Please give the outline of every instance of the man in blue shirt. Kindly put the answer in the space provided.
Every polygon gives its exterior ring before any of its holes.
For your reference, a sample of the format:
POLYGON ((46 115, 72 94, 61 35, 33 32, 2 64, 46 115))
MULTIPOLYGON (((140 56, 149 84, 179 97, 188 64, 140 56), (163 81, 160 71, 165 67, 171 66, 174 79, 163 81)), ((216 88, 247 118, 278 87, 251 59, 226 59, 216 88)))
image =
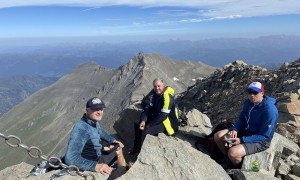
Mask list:
POLYGON ((223 153, 224 155, 228 155, 229 159, 235 167, 240 165, 244 156, 252 154, 266 150, 269 146, 274 134, 278 118, 278 111, 275 105, 276 99, 264 95, 264 86, 259 82, 253 82, 247 87, 248 99, 244 103, 243 109, 238 119, 234 124, 233 128, 229 129, 222 130, 218 132, 214 135, 214 139, 218 147, 223 153))
POLYGON ((100 126, 98 122, 102 119, 104 112, 105 104, 99 97, 95 97, 88 100, 86 104, 86 112, 81 119, 78 120, 74 126, 72 131, 70 137, 65 157, 65 162, 69 165, 73 165, 77 166, 80 170, 84 170, 93 171, 99 172, 104 175, 109 175, 112 173, 113 167, 110 165, 116 161, 118 166, 127 166, 123 154, 122 149, 124 146, 121 142, 116 140, 116 139, 105 132, 100 126), (115 147, 112 153, 105 153, 105 148, 109 149, 115 147), (107 144, 109 146, 104 148, 107 144))

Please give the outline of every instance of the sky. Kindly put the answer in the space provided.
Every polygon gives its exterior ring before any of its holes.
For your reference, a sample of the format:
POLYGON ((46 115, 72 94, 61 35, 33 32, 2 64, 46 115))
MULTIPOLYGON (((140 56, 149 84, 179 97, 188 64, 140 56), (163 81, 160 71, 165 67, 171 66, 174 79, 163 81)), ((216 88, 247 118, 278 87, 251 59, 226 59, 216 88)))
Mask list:
POLYGON ((64 38, 69 39, 79 38, 92 40, 98 38, 105 40, 158 40, 179 39, 194 40, 220 37, 224 38, 231 37, 255 37, 273 35, 300 35, 300 4, 298 0, 198 0, 142 0, 138 1, 134 0, 53 0, 14 0, 4 1, 0 2, 0 39, 37 39, 41 38, 56 39, 64 38))

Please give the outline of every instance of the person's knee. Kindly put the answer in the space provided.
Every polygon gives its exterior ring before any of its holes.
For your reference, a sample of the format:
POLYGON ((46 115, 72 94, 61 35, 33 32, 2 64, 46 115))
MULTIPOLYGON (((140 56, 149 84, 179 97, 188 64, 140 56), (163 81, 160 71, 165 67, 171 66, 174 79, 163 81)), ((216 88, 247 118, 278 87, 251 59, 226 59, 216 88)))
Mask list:
POLYGON ((231 148, 228 150, 228 157, 231 159, 236 159, 241 158, 246 155, 245 154, 245 153, 242 149, 238 148, 233 148, 235 147, 231 148))
POLYGON ((230 148, 228 151, 228 155, 229 159, 235 159, 233 158, 237 157, 238 154, 235 150, 234 152, 234 148, 230 148))

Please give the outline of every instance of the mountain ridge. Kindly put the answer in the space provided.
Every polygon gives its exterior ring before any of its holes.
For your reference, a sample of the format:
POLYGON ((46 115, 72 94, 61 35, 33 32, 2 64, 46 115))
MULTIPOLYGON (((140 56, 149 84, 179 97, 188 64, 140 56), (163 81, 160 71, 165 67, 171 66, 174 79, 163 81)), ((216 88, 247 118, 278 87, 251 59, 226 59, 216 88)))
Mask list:
MULTIPOLYGON (((141 53, 129 60, 129 62, 118 69, 112 69, 104 68, 95 63, 88 63, 82 64, 77 67, 50 86, 35 93, 17 106, 0 119, 1 124, 0 131, 5 133, 14 134, 22 138, 22 142, 30 145, 40 146, 41 149, 45 149, 46 153, 63 155, 68 139, 68 135, 73 125, 84 113, 86 101, 91 97, 98 96, 103 99, 107 106, 103 120, 100 124, 107 132, 114 134, 113 124, 122 114, 122 110, 132 102, 141 100, 144 93, 148 93, 152 87, 152 82, 155 77, 171 77, 175 74, 183 78, 185 73, 184 69, 199 68, 205 69, 205 72, 213 72, 216 68, 197 63, 187 63, 182 67, 182 62, 178 62, 157 54, 146 54, 141 53), (167 69, 164 73, 163 69, 173 68, 176 67, 181 67, 183 72, 178 71, 169 73, 167 69)), ((0 147, 0 161, 5 163, 8 158, 13 163, 20 161, 32 161, 23 153, 17 154, 5 147, 0 147)), ((196 78, 201 77, 201 73, 196 73, 191 71, 187 79, 182 79, 185 83, 180 83, 170 78, 164 79, 167 84, 173 86, 178 93, 183 91, 187 88, 190 77, 196 78)), ((1 164, 0 169, 7 165, 1 164)))

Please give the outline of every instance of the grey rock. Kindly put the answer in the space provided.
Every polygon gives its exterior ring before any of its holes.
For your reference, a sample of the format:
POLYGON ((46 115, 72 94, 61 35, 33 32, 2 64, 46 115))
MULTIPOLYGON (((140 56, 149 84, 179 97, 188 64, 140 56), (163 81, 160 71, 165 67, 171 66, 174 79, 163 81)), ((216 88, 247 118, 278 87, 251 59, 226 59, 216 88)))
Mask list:
MULTIPOLYGON (((37 175, 31 175, 30 172, 33 168, 34 166, 22 162, 22 163, 6 168, 0 171, 0 179, 11 180, 36 180, 49 179, 55 174, 60 172, 60 170, 54 170, 43 174, 37 175)), ((87 178, 87 179, 91 179, 94 177, 98 180, 105 180, 110 178, 114 176, 117 177, 122 176, 119 174, 118 176, 116 169, 115 172, 110 176, 104 176, 99 173, 86 171, 82 172, 87 178)), ((67 174, 59 177, 54 178, 60 180, 84 180, 85 178, 75 173, 71 175, 67 174)))
POLYGON ((167 136, 163 134, 159 134, 159 137, 147 136, 145 140, 142 148, 137 160, 129 171, 124 175, 117 179, 121 180, 145 179, 176 179, 181 180, 218 179, 231 179, 224 170, 221 166, 216 163, 208 156, 198 151, 185 142, 177 138, 167 136))
POLYGON ((280 134, 275 133, 270 146, 267 150, 257 153, 251 155, 245 156, 243 161, 242 168, 244 170, 251 170, 251 163, 255 161, 258 161, 260 164, 260 169, 263 169, 267 171, 272 175, 274 176, 279 162, 280 157, 282 153, 283 147, 283 142, 282 144, 283 138, 280 134))
POLYGON ((291 166, 283 161, 284 160, 280 160, 279 163, 278 172, 276 172, 280 175, 284 175, 284 176, 290 173, 291 171, 291 166))
POLYGON ((269 174, 267 173, 269 172, 265 171, 262 170, 258 172, 247 171, 243 170, 235 170, 233 176, 233 180, 279 180, 279 179, 269 174))
POLYGON ((300 177, 300 163, 296 163, 298 164, 295 164, 292 168, 293 173, 292 174, 298 177, 300 177))
POLYGON ((211 124, 210 120, 207 115, 202 113, 196 109, 191 109, 193 110, 189 111, 187 115, 188 121, 189 126, 194 127, 198 127, 202 129, 203 129, 203 131, 207 133, 207 134, 211 132, 212 125, 211 124))
POLYGON ((292 174, 287 174, 289 175, 285 176, 284 180, 300 180, 300 178, 299 177, 292 174))

